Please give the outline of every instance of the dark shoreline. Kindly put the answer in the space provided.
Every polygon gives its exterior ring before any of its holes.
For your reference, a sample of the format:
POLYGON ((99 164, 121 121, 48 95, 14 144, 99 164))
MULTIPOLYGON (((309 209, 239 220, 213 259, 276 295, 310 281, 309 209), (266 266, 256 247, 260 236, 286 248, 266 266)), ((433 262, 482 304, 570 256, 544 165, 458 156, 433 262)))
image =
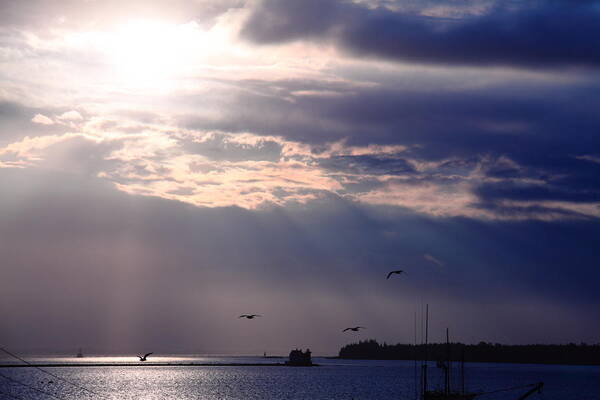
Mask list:
POLYGON ((338 359, 370 360, 417 360, 444 361, 448 359, 454 362, 462 361, 473 363, 523 364, 600 366, 600 344, 589 345, 584 343, 578 344, 555 345, 549 344, 525 345, 506 345, 495 343, 480 342, 479 344, 445 343, 432 343, 427 346, 422 345, 400 344, 389 345, 385 343, 381 345, 373 339, 346 345, 340 350, 338 359))
MULTIPOLYGON (((557 362, 516 361, 480 361, 466 360, 465 363, 468 364, 508 364, 531 365, 551 365, 574 366, 600 366, 600 361, 595 363, 579 363, 557 362)), ((326 357, 327 359, 344 360, 353 360, 358 361, 362 360, 367 361, 414 361, 414 358, 391 359, 389 358, 361 358, 339 357, 326 357)), ((429 360, 430 363, 435 364, 436 360, 429 360)), ((450 360, 455 363, 460 362, 460 360, 450 360)))

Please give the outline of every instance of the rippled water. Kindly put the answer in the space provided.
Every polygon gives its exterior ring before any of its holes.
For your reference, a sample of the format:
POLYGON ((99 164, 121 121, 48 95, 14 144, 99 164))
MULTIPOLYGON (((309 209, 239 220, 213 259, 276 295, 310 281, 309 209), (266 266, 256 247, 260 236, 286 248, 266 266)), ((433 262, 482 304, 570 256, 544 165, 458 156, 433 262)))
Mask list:
MULTIPOLYGON (((414 363, 408 361, 363 361, 316 359, 321 367, 303 368, 260 366, 245 367, 219 366, 140 366, 130 367, 118 366, 118 363, 136 361, 132 357, 116 358, 90 358, 80 359, 59 358, 31 360, 41 362, 63 363, 84 362, 110 362, 116 365, 107 367, 65 367, 47 368, 52 372, 109 399, 263 399, 415 399, 414 363)), ((468 390, 480 392, 543 381, 545 385, 543 395, 533 395, 530 399, 557 400, 600 400, 600 367, 497 364, 477 363, 466 366, 468 390)), ((99 398, 32 368, 0 368, 0 398, 50 399, 49 393, 59 399, 84 399, 99 398), (7 377, 47 393, 41 393, 6 379, 7 377)), ((243 357, 170 357, 152 357, 153 362, 176 363, 274 363, 284 360, 243 357)), ((517 398, 523 390, 484 396, 480 398, 493 400, 517 398)), ((433 386, 441 381, 435 367, 431 366, 433 386)))

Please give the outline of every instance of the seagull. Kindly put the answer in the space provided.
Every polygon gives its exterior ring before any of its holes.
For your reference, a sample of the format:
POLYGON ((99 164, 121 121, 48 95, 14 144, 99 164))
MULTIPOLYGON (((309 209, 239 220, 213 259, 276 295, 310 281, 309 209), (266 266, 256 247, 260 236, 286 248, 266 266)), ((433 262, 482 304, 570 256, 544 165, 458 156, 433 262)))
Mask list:
POLYGON ((137 356, 139 357, 139 361, 146 361, 147 357, 148 356, 154 353, 151 352, 149 353, 148 353, 142 356, 137 356))
POLYGON ((342 332, 345 332, 349 330, 356 332, 360 330, 361 329, 365 329, 367 328, 360 326, 356 326, 358 327, 350 327, 343 330, 342 332))
POLYGON ((254 319, 256 317, 261 317, 261 315, 253 314, 244 314, 242 315, 241 315, 237 318, 241 318, 254 319))
POLYGON ((402 270, 396 270, 389 272, 386 279, 388 279, 394 274, 399 274, 406 273, 402 270))

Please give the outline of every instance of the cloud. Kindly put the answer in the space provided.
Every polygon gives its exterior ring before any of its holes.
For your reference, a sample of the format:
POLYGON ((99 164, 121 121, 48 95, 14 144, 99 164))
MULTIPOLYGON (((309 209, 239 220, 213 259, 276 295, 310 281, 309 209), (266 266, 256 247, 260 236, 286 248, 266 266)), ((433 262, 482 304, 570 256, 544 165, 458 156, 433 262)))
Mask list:
POLYGON ((249 134, 228 135, 223 133, 213 132, 185 142, 184 146, 189 152, 200 154, 212 160, 223 161, 270 161, 275 162, 280 160, 282 151, 282 145, 276 140, 271 140, 253 135, 249 134))
POLYGON ((295 40, 330 41, 353 54, 412 63, 452 65, 507 66, 530 68, 549 68, 575 66, 596 67, 600 64, 600 46, 592 39, 600 34, 600 11, 594 1, 584 2, 538 1, 521 5, 500 3, 476 13, 453 16, 451 11, 456 5, 450 1, 438 5, 445 8, 441 14, 435 15, 425 7, 419 10, 403 9, 401 1, 398 8, 370 7, 350 2, 332 0, 322 1, 312 0, 294 3, 265 0, 254 10, 240 35, 257 43, 283 43, 295 40))
POLYGON ((31 120, 33 122, 37 124, 48 125, 53 125, 54 123, 54 121, 48 117, 44 115, 40 114, 36 114, 31 120))
POLYGON ((5 166, 41 166, 68 170, 73 169, 111 181, 118 189, 131 194, 160 197, 206 207, 236 206, 253 209, 271 205, 289 206, 298 203, 307 204, 333 195, 365 204, 391 205, 438 217, 459 216, 488 219, 533 219, 600 218, 600 199, 595 193, 597 178, 594 165, 586 159, 568 156, 569 161, 547 163, 525 158, 517 161, 506 156, 479 155, 464 145, 459 150, 474 154, 468 158, 457 156, 436 160, 423 150, 423 145, 397 145, 351 144, 346 140, 314 144, 298 142, 279 136, 264 136, 251 133, 233 133, 184 129, 152 119, 131 123, 130 117, 107 120, 93 118, 79 126, 82 132, 26 138, 0 148, 0 158, 5 166))
MULTIPOLYGON (((598 216, 597 199, 594 194, 598 183, 594 164, 584 157, 600 146, 594 128, 599 124, 594 93, 598 90, 588 74, 576 79, 551 80, 541 77, 528 81, 510 75, 503 80, 465 88, 461 82, 436 90, 425 81, 418 87, 297 79, 275 80, 236 80, 209 87, 210 93, 175 94, 164 97, 158 112, 134 97, 124 96, 115 104, 130 104, 127 110, 109 108, 106 102, 78 107, 87 119, 70 120, 68 124, 40 125, 26 120, 19 123, 57 131, 51 136, 78 135, 90 146, 87 160, 83 152, 64 151, 68 164, 48 154, 43 140, 26 152, 17 144, 29 133, 28 143, 33 144, 40 133, 19 127, 3 142, 2 166, 42 165, 43 159, 53 159, 56 165, 96 172, 126 192, 167 198, 202 206, 239 206, 253 209, 268 204, 306 203, 331 195, 365 203, 398 206, 437 216, 468 216, 474 218, 577 218, 598 216), (319 88, 341 92, 343 96, 323 96, 307 93, 294 98, 294 92, 319 88), (583 96, 590 100, 576 108, 569 106, 583 96), (120 143, 107 153, 100 143, 120 143), (202 113, 210 106, 210 118, 202 113), (572 130, 576 136, 563 134, 572 130)), ((43 115, 74 116, 74 107, 60 107, 52 110, 21 107, 19 113, 6 112, 11 119, 32 109, 43 115)), ((61 154, 60 147, 68 148, 67 142, 54 145, 52 154, 61 154)))
POLYGON ((444 266, 445 264, 441 261, 435 257, 429 254, 426 254, 422 257, 425 259, 439 266, 444 266))
POLYGON ((83 120, 83 119, 82 115, 78 112, 74 110, 70 110, 70 111, 65 112, 57 117, 59 120, 64 121, 79 121, 83 120))
POLYGON ((1 20, 4 26, 39 31, 50 31, 54 29, 78 29, 91 27, 104 27, 118 24, 133 18, 140 19, 159 19, 174 22, 187 22, 192 19, 207 24, 214 23, 214 19, 231 8, 241 7, 245 2, 241 0, 225 0, 216 2, 209 0, 199 0, 192 2, 176 0, 167 7, 159 2, 151 2, 136 0, 129 1, 125 4, 112 0, 100 2, 96 1, 88 1, 66 0, 58 3, 45 0, 28 0, 20 2, 4 4, 1 20), (94 20, 90 22, 89 16, 96 16, 94 20))
POLYGON ((600 201, 600 191, 590 186, 587 190, 566 186, 553 185, 549 182, 536 183, 514 182, 509 181, 507 182, 502 182, 483 184, 476 189, 477 194, 483 199, 499 199, 516 200, 535 200, 579 202, 586 202, 595 203, 600 201))
POLYGON ((398 157, 393 157, 372 153, 373 154, 353 155, 337 155, 321 159, 320 164, 323 168, 337 172, 343 172, 348 174, 365 175, 379 174, 392 175, 410 175, 415 171, 412 165, 405 159, 398 157))

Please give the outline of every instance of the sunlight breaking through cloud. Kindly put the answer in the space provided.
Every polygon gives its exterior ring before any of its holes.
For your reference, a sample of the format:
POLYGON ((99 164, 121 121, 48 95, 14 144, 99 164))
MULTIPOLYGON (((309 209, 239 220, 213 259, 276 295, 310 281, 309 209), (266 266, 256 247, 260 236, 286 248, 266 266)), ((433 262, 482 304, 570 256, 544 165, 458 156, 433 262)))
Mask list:
MULTIPOLYGON (((172 343, 166 338, 178 338, 191 347, 200 337, 185 327, 205 328, 180 318, 178 309, 215 318, 206 339, 211 344, 252 341, 231 329, 230 314, 250 302, 276 314, 279 305, 295 308, 299 295, 305 299, 299 311, 316 330, 309 339, 326 349, 339 345, 324 332, 344 320, 366 315, 386 340, 413 334, 411 327, 388 321, 398 304, 412 317, 415 299, 431 296, 449 323, 456 319, 468 339, 501 337, 516 341, 551 335, 558 340, 588 340, 596 331, 600 197, 600 80, 600 9, 594 1, 400 0, 193 0, 147 1, 18 0, 0 2, 0 245, 3 255, 0 303, 9 319, 0 339, 18 343, 32 320, 40 324, 27 342, 31 346, 48 326, 68 346, 89 334, 97 343, 127 345, 138 341, 151 328, 170 326, 173 331, 148 342, 172 343), (399 290, 379 285, 392 264, 410 270, 411 283, 399 290), (85 328, 69 330, 51 324, 75 315, 85 328), (14 298, 23 299, 22 308, 12 306, 14 298)), ((287 318, 283 337, 302 340, 304 319, 287 318)))
POLYGON ((251 209, 272 205, 284 206, 296 203, 306 203, 332 195, 367 204, 399 206, 416 212, 439 217, 458 216, 510 219, 533 218, 550 219, 566 217, 573 214, 583 216, 600 216, 598 204, 574 205, 564 202, 503 202, 502 206, 515 210, 510 213, 500 214, 481 207, 474 188, 486 182, 527 182, 527 179, 488 178, 481 168, 520 168, 515 162, 504 157, 494 161, 486 157, 474 163, 464 163, 451 160, 428 162, 415 158, 409 147, 398 145, 348 145, 345 140, 314 146, 274 136, 261 136, 249 133, 200 132, 152 125, 137 125, 133 131, 116 123, 108 134, 98 127, 105 126, 98 121, 82 121, 80 113, 68 112, 58 119, 79 122, 80 133, 27 138, 0 148, 0 158, 4 167, 44 165, 62 146, 74 155, 70 164, 53 164, 59 168, 74 168, 93 172, 97 176, 114 183, 119 190, 132 194, 159 197, 206 207, 236 206, 251 209), (77 147, 101 152, 100 159, 91 160, 79 153, 77 147), (540 207, 539 211, 532 213, 532 207, 540 207))

